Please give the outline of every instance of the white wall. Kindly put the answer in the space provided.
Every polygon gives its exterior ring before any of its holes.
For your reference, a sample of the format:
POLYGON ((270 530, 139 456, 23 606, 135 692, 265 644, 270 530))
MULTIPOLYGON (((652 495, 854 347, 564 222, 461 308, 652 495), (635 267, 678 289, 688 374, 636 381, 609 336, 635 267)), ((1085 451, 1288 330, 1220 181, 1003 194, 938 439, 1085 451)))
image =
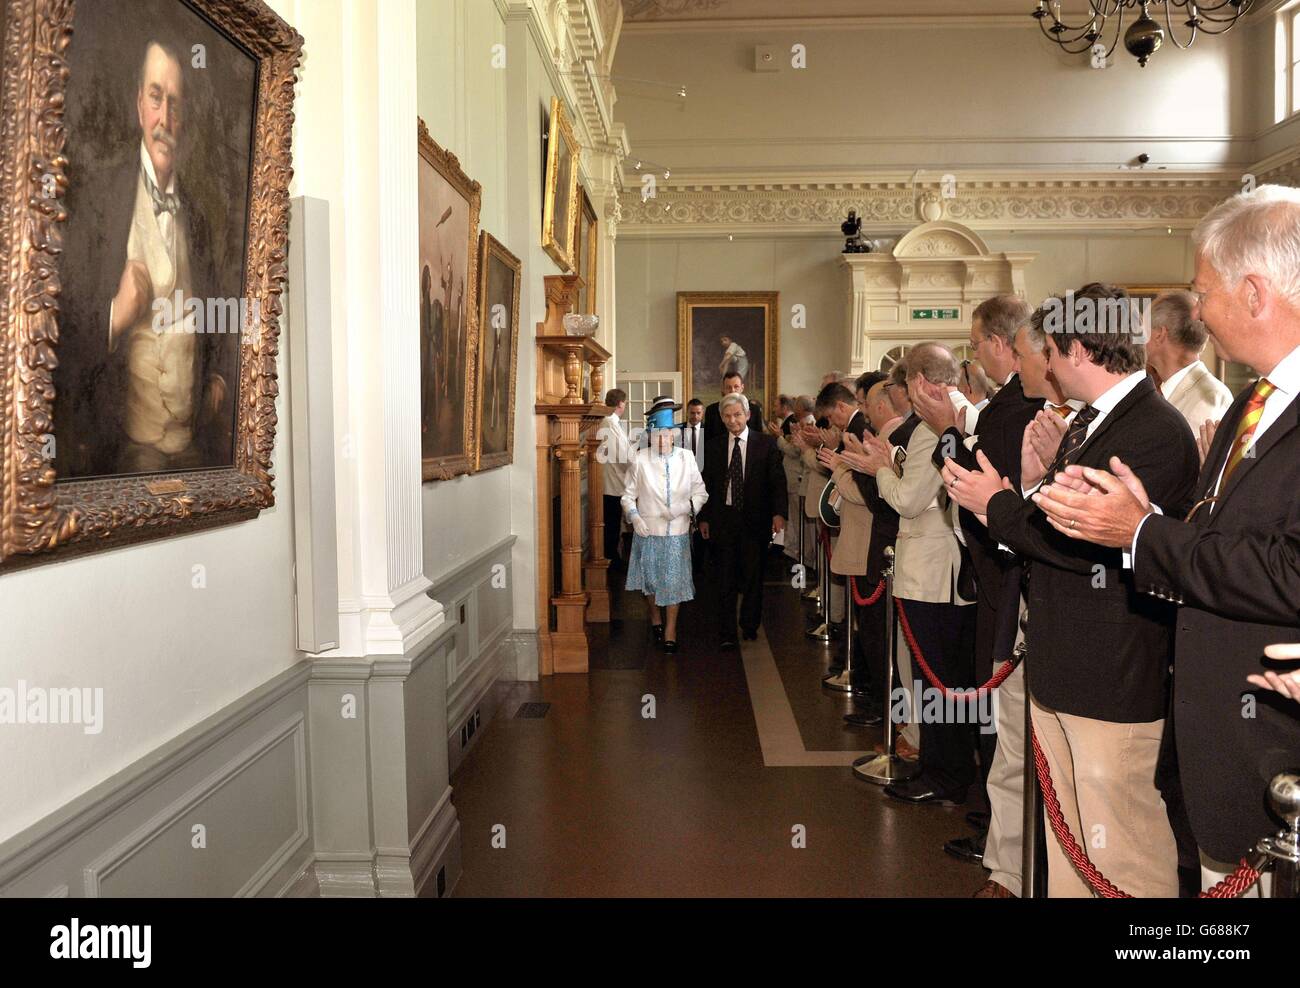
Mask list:
MULTIPOLYGON (((842 238, 785 237, 714 239, 623 236, 618 239, 617 289, 620 332, 619 370, 673 369, 676 365, 676 291, 779 290, 782 324, 779 353, 779 391, 813 394, 825 371, 849 369, 849 275, 841 263, 842 238), (807 328, 790 329, 789 308, 797 302, 806 306, 807 328)), ((1039 255, 1026 270, 1026 292, 1031 301, 1096 280, 1130 284, 1175 283, 1191 280, 1192 260, 1185 232, 1172 235, 1144 233, 1089 234, 992 232, 984 237, 991 251, 1032 251, 1039 255)))
POLYGON ((739 170, 998 167, 1009 164, 1060 167, 1116 165, 1147 150, 1156 164, 1187 167, 1250 161, 1254 116, 1250 87, 1244 85, 1255 53, 1245 31, 1199 40, 1189 51, 1163 50, 1144 68, 1121 52, 1105 70, 1092 70, 1086 58, 1065 56, 1042 37, 1027 16, 1023 25, 984 27, 858 27, 680 32, 629 27, 618 44, 616 75, 687 86, 687 100, 675 99, 670 89, 621 85, 618 115, 628 126, 634 151, 680 174, 739 170), (807 46, 807 68, 766 74, 753 72, 753 46, 768 43, 787 53, 796 42, 807 46))
MULTIPOLYGON (((511 158, 506 116, 506 71, 492 65, 492 45, 505 43, 505 26, 495 4, 486 0, 420 0, 417 9, 417 109, 435 141, 458 156, 465 172, 482 185, 480 225, 519 257, 522 245, 512 240, 508 226, 506 173, 511 158)), ((425 572, 432 580, 510 534, 510 469, 500 468, 491 471, 423 484, 424 546, 425 572)), ((521 352, 528 325, 521 310, 521 352)), ((530 439, 516 427, 516 445, 530 439)), ((520 389, 519 401, 525 397, 527 389, 520 389)))
MULTIPOLYGON (((79 725, 0 725, 0 842, 21 830, 298 661, 292 592, 293 534, 287 358, 287 320, 282 320, 277 435, 273 458, 277 504, 252 521, 0 575, 0 687, 15 688, 20 678, 30 686, 103 688, 103 733, 87 736, 79 725), (201 567, 206 588, 196 588, 195 567, 201 567)), ((304 65, 300 93, 318 98, 298 102, 294 152, 298 167, 290 194, 330 195, 329 185, 312 182, 313 163, 324 163, 299 143, 303 131, 330 134, 329 88, 338 84, 321 44, 304 65)), ((293 0, 276 0, 271 6, 292 22, 293 0)), ((337 6, 337 0, 312 0, 319 6, 337 6)))

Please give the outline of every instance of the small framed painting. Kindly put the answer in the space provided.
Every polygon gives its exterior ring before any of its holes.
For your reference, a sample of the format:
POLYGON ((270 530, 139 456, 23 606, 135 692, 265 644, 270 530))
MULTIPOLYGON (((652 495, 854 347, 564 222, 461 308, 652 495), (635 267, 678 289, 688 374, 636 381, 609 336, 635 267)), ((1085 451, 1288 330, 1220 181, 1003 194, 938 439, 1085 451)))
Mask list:
POLYGON ((566 272, 575 269, 574 240, 579 148, 571 125, 560 99, 552 97, 547 132, 544 207, 543 211, 542 246, 555 262, 566 272))
POLYGON ((521 275, 521 261, 485 230, 480 235, 478 266, 479 276, 479 334, 476 437, 476 470, 485 470, 509 464, 513 459, 515 399, 521 275))

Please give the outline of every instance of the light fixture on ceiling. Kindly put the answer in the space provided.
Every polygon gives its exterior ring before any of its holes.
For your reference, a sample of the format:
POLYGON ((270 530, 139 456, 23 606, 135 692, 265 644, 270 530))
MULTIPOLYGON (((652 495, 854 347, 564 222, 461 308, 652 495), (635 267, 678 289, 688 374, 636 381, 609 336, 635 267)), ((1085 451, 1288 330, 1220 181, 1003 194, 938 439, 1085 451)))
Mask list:
POLYGON ((1199 33, 1214 35, 1227 33, 1251 8, 1255 0, 1221 0, 1209 3, 1198 3, 1194 0, 1088 0, 1080 23, 1070 24, 1062 19, 1061 0, 1039 0, 1038 7, 1032 13, 1044 35, 1073 55, 1105 48, 1104 58, 1109 58, 1122 38, 1126 49, 1144 67, 1149 59, 1162 45, 1166 37, 1179 49, 1190 48, 1199 33), (1185 42, 1180 41, 1173 24, 1174 12, 1185 19, 1181 25, 1189 31, 1185 42), (1149 12, 1152 6, 1164 7, 1164 27, 1149 12), (1125 29, 1126 14, 1136 17, 1125 29), (1105 39, 1113 29, 1114 34, 1108 44, 1105 39))

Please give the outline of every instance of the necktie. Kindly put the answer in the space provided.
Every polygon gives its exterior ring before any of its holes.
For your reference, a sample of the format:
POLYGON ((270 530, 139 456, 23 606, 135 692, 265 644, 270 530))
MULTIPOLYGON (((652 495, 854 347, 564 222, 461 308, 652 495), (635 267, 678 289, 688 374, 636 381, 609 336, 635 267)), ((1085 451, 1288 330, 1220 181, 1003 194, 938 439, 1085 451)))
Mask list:
POLYGON ((174 217, 177 213, 179 208, 179 201, 177 195, 173 193, 162 193, 144 169, 142 164, 142 173, 153 204, 153 209, 155 216, 163 212, 170 212, 174 217))
POLYGON ((1068 403, 1059 405, 1052 404, 1048 407, 1054 412, 1063 419, 1068 418, 1073 410, 1071 406, 1068 403))
POLYGON ((1058 471, 1069 465, 1072 456, 1084 442, 1087 436, 1088 425, 1098 416, 1099 410, 1090 405, 1081 410, 1070 425, 1063 439, 1055 460, 1046 475, 1049 479, 1058 471))
POLYGON ((1277 389, 1267 379, 1261 378, 1256 384, 1237 429, 1233 445, 1223 472, 1219 487, 1221 491, 1227 486, 1229 478, 1245 456, 1262 414, 1266 399, 1277 389))
POLYGON ((742 507, 743 497, 743 466, 741 448, 741 443, 739 439, 733 439, 733 450, 728 469, 728 481, 731 494, 731 505, 738 509, 742 507))

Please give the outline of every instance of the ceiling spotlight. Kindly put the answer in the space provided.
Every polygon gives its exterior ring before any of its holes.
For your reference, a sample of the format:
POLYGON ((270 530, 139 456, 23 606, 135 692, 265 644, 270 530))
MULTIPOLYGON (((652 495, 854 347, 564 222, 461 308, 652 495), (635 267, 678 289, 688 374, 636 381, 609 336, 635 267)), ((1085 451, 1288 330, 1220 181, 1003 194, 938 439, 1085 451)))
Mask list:
POLYGON ((669 179, 670 175, 670 170, 666 169, 665 168, 664 174, 663 176, 665 180, 669 179))
POLYGON ((677 91, 677 95, 681 98, 686 98, 687 94, 686 86, 680 86, 677 91))
POLYGON ((638 170, 641 169, 642 164, 640 160, 637 160, 634 165, 634 169, 638 170))

